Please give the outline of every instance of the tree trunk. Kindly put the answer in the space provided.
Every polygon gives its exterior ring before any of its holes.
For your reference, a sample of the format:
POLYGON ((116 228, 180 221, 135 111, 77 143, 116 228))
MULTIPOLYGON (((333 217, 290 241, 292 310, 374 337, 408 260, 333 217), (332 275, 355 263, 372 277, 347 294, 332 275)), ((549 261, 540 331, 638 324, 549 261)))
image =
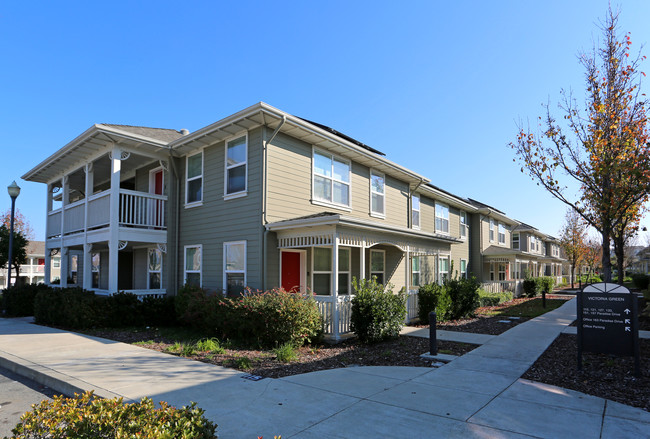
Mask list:
POLYGON ((614 246, 616 258, 618 274, 617 278, 618 280, 618 284, 622 286, 624 279, 624 252, 625 250, 624 245, 624 241, 623 237, 616 237, 614 240, 614 246))
POLYGON ((611 274, 611 265, 610 242, 610 235, 609 231, 603 231, 601 235, 602 235, 602 257, 601 261, 603 270, 602 279, 603 277, 603 282, 611 282, 612 277, 611 274))

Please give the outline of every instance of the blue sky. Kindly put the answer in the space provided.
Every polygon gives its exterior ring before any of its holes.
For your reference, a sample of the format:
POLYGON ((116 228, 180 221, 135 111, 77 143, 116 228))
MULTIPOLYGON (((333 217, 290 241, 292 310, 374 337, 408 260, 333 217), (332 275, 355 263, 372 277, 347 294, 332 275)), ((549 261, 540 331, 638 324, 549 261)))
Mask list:
MULTIPOLYGON (((0 8, 0 42, 2 51, 0 125, 3 158, 0 162, 0 185, 7 186, 14 178, 23 189, 16 206, 28 217, 39 240, 45 237, 45 185, 20 181, 20 176, 95 123, 112 123, 196 130, 261 100, 295 115, 326 124, 386 153, 389 159, 431 178, 432 183, 459 195, 487 203, 550 234, 558 234, 566 208, 521 173, 507 144, 515 138, 517 120, 535 120, 549 99, 554 108, 563 87, 582 93, 584 73, 576 58, 580 50, 589 50, 601 34, 596 25, 606 14, 608 0, 520 1, 477 1, 348 2, 174 2, 170 1, 54 2, 5 2, 0 8)), ((634 49, 650 42, 650 1, 624 0, 612 5, 621 7, 620 30, 631 33, 634 49)), ((0 194, 0 211, 11 205, 4 189, 0 194)))

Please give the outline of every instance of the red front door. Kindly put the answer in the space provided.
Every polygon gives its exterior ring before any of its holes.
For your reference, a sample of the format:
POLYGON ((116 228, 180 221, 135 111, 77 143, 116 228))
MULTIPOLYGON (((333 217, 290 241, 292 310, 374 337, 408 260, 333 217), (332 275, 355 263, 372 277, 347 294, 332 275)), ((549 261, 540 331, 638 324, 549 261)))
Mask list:
POLYGON ((282 265, 281 274, 281 285, 284 290, 291 292, 300 292, 301 270, 301 254, 298 252, 289 252, 283 251, 281 254, 281 267, 282 265))
MULTIPOLYGON (((153 221, 156 226, 162 226, 164 223, 164 217, 163 200, 156 199, 151 201, 151 206, 153 213, 153 221)), ((163 170, 161 169, 154 172, 150 181, 150 193, 158 195, 163 195, 163 170)))

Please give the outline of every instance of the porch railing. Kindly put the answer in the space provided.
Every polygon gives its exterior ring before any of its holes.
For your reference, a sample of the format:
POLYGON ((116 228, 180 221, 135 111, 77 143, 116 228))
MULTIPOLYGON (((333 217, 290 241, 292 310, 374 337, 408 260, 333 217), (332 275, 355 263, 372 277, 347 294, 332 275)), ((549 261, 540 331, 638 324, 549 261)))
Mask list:
POLYGON ((148 227, 163 228, 166 226, 165 205, 167 200, 166 196, 120 189, 120 212, 119 221, 121 225, 137 227, 148 227))
POLYGON ((407 296, 407 303, 406 305, 407 309, 407 313, 405 319, 405 323, 407 324, 412 322, 418 318, 418 290, 413 289, 408 291, 407 296))
POLYGON ((487 292, 491 293, 512 292, 515 297, 521 295, 521 288, 522 280, 510 280, 508 281, 486 281, 481 284, 481 288, 487 292))

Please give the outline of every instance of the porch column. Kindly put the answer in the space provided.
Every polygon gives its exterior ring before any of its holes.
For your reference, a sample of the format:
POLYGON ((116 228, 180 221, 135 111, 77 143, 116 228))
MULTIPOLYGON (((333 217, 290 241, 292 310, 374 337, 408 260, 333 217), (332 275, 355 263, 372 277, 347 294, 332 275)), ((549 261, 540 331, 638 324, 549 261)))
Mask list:
POLYGON ((119 148, 114 147, 111 152, 111 173, 109 231, 109 257, 108 262, 109 280, 108 284, 109 294, 117 293, 118 289, 118 282, 119 228, 119 209, 121 166, 121 156, 122 152, 119 148))
POLYGON ((339 241, 338 234, 334 234, 332 246, 332 277, 333 323, 333 335, 335 340, 340 340, 339 327, 339 315, 338 292, 339 285, 338 284, 338 253, 339 241))
POLYGON ((92 289, 92 244, 85 243, 83 251, 83 289, 88 290, 92 289))
POLYGON ((61 256, 60 263, 60 283, 61 287, 67 287, 67 281, 69 270, 68 251, 68 247, 61 247, 60 252, 61 256))
POLYGON ((68 203, 69 199, 69 186, 68 182, 69 180, 67 175, 62 178, 62 195, 61 212, 60 216, 61 220, 60 227, 61 227, 60 232, 60 245, 62 257, 63 260, 63 240, 65 228, 65 207, 68 203))
POLYGON ((360 273, 359 280, 364 279, 366 278, 365 271, 365 257, 366 243, 365 239, 361 241, 360 254, 360 273))
POLYGON ((85 213, 84 217, 85 219, 84 224, 84 228, 87 233, 89 221, 89 197, 92 195, 94 186, 94 175, 93 162, 86 164, 84 169, 85 173, 85 213))
POLYGON ((406 258, 406 268, 405 287, 406 291, 407 295, 408 295, 410 288, 410 279, 411 269, 410 252, 410 248, 407 244, 405 256, 406 258))
POLYGON ((49 285, 51 281, 51 254, 50 256, 51 249, 47 248, 47 246, 46 245, 45 252, 45 258, 44 273, 44 284, 49 285))

